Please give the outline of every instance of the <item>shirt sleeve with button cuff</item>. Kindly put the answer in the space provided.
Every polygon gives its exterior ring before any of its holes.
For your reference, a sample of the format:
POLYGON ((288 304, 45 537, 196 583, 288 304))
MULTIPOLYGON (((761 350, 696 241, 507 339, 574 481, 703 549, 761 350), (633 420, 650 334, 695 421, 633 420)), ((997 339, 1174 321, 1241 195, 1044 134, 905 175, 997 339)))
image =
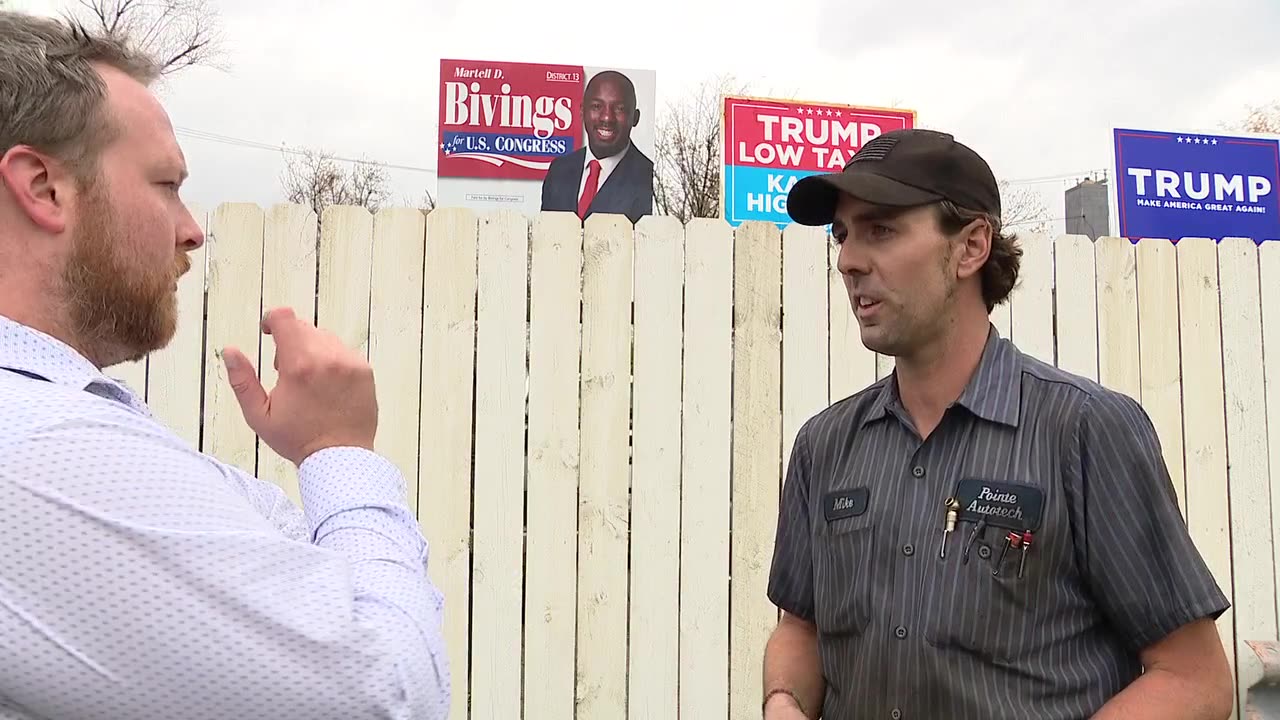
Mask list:
POLYGON ((811 456, 809 450, 810 421, 802 426, 794 443, 785 477, 776 528, 774 550, 767 588, 767 596, 779 609, 812 623, 815 617, 814 582, 810 512, 811 456))
POLYGON ((1158 434, 1146 412, 1133 398, 1110 390, 1099 390, 1082 405, 1074 437, 1067 444, 1067 494, 1078 566, 1103 613, 1134 651, 1140 651, 1185 624, 1203 618, 1217 619, 1231 606, 1189 534, 1179 510, 1173 485, 1162 455, 1158 434))
POLYGON ((153 421, 105 402, 78 414, 5 439, 0 457, 0 546, 5 548, 0 580, 0 707, 19 708, 17 717, 151 718, 405 718, 436 720, 448 717, 449 672, 440 631, 441 599, 426 573, 427 545, 404 501, 402 480, 393 465, 370 451, 339 447, 316 454, 299 469, 306 515, 279 505, 279 497, 258 481, 194 450, 153 421))

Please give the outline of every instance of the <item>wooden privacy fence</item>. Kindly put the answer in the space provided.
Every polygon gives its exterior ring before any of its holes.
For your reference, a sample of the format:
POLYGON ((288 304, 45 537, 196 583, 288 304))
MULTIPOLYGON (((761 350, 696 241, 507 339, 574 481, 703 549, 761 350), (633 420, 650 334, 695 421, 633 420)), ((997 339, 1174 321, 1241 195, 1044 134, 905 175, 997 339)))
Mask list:
MULTIPOLYGON (((455 700, 452 719, 757 718, 762 652, 777 615, 765 594, 781 480, 794 435, 807 417, 890 372, 892 362, 862 348, 826 236, 812 228, 749 224, 735 231, 721 221, 647 217, 634 229, 621 217, 593 216, 584 226, 570 214, 475 214, 466 210, 328 208, 320 220, 304 206, 227 204, 202 217, 207 226, 207 305, 198 271, 181 283, 182 321, 171 347, 112 372, 144 391, 155 414, 205 451, 280 485, 297 500, 295 471, 246 428, 216 355, 228 343, 259 355, 264 383, 273 383, 272 341, 257 332, 262 307, 288 304, 367 353, 376 370, 381 416, 377 447, 401 467, 431 550, 431 575, 444 591, 455 700)), ((1190 530, 1234 605, 1219 626, 1234 663, 1239 642, 1277 639, 1276 562, 1271 467, 1280 481, 1280 245, 1243 240, 1170 242, 1028 236, 1020 286, 992 317, 1000 331, 1032 354, 1139 398, 1154 419, 1190 530)))

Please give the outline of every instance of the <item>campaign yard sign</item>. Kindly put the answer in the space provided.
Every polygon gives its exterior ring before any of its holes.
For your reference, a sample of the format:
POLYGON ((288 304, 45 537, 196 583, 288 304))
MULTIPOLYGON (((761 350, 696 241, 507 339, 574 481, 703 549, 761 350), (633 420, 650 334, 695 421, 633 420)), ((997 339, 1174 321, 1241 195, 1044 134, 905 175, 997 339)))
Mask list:
POLYGON ((1205 237, 1219 240, 1225 237, 1248 237, 1257 241, 1280 240, 1280 140, 1260 135, 1226 135, 1117 128, 1113 130, 1113 147, 1116 171, 1115 203, 1119 234, 1132 240, 1147 238, 1178 240, 1184 237, 1205 237))
POLYGON ((726 95, 723 106, 723 158, 722 203, 726 220, 735 227, 748 220, 765 220, 784 227, 791 222, 786 209, 786 195, 795 183, 809 175, 840 171, 852 156, 866 142, 886 132, 914 127, 916 111, 726 95))
POLYGON ((442 206, 466 207, 479 211, 510 209, 532 216, 542 210, 576 211, 586 183, 584 172, 594 156, 609 172, 598 171, 591 196, 583 202, 594 212, 623 212, 633 215, 652 212, 652 160, 655 155, 654 123, 656 76, 654 71, 557 64, 445 59, 440 64, 437 202, 442 206))

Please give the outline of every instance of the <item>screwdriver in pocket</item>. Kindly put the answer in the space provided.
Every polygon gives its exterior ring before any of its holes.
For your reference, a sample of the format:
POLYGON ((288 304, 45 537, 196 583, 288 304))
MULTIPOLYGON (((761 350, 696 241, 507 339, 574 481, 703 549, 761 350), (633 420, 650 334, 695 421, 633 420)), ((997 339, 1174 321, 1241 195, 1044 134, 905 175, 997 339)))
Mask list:
POLYGON ((1033 535, 1030 530, 1025 530, 1021 539, 1021 555, 1018 572, 1018 577, 1022 579, 1026 561, 1027 552, 1032 543, 1033 535))
POLYGON ((1015 531, 1010 531, 1006 537, 1006 542, 1003 548, 992 572, 992 576, 998 576, 1008 551, 1012 548, 1018 548, 1022 542, 1022 536, 1015 531))
POLYGON ((953 497, 949 497, 943 502, 946 508, 944 529, 941 542, 939 555, 940 559, 945 559, 946 541, 950 533, 954 531, 957 521, 959 505, 958 501, 953 497))

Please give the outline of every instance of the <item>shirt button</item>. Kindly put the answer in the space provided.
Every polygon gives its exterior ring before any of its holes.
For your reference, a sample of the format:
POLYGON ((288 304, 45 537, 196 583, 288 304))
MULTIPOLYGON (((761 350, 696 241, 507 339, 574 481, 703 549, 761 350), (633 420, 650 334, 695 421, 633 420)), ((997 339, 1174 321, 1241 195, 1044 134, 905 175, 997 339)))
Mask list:
POLYGON ((978 551, 979 557, 985 560, 989 558, 991 554, 991 550, 988 546, 984 545, 979 545, 978 551))
POLYGON ((891 717, 895 720, 901 720, 902 714, 900 710, 895 707, 891 712, 891 717))
POLYGON ((915 551, 913 544, 906 544, 902 550, 904 554, 909 557, 913 555, 915 551))
POLYGON ((905 639, 907 636, 907 630, 905 626, 899 625, 894 629, 895 636, 899 639, 905 639))
POLYGON ((918 465, 913 468, 912 473, 916 478, 922 478, 925 474, 925 470, 922 466, 918 466, 918 465))

